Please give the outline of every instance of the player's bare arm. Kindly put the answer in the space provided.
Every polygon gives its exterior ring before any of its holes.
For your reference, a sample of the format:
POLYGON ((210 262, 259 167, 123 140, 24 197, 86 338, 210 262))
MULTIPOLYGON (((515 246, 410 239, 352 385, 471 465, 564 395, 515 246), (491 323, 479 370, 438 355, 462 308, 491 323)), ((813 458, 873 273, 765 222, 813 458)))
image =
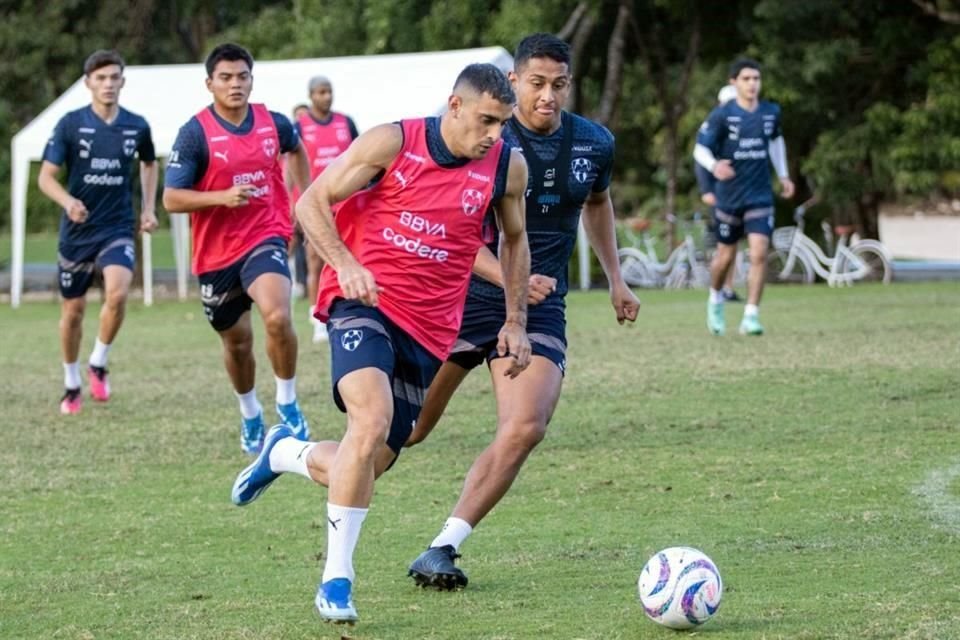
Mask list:
POLYGON ((297 187, 302 192, 307 189, 310 183, 310 166, 308 156, 305 148, 301 139, 295 149, 289 152, 287 155, 286 177, 289 181, 288 185, 297 187))
POLYGON ((72 196, 63 186, 57 178, 61 167, 48 161, 43 161, 40 170, 38 181, 38 185, 42 193, 62 207, 69 219, 75 223, 84 223, 88 216, 88 210, 82 201, 72 196))
POLYGON ((296 205, 296 214, 306 237, 324 260, 337 272, 339 285, 347 299, 358 299, 369 306, 377 306, 379 289, 371 273, 358 262, 345 245, 340 237, 333 219, 332 206, 367 186, 376 175, 390 166, 402 147, 403 135, 400 125, 384 124, 373 128, 358 137, 305 191, 296 205))
POLYGON ((140 169, 141 191, 142 196, 140 220, 140 231, 144 233, 151 233, 158 227, 158 221, 156 215, 156 200, 159 171, 158 163, 154 161, 149 162, 140 162, 140 169))
POLYGON ((526 332, 527 287, 529 279, 530 256, 525 227, 525 191, 527 184, 527 167, 521 153, 513 149, 511 155, 505 192, 496 209, 498 226, 500 230, 500 260, 506 300, 506 319, 498 337, 497 351, 502 356, 509 354, 514 357, 514 361, 504 374, 514 378, 530 364, 531 348, 526 332))
POLYGON ((591 193, 583 205, 582 216, 584 227, 591 246, 599 259, 610 286, 611 301, 615 311, 618 323, 622 324, 626 321, 635 322, 639 310, 640 302, 623 280, 618 259, 614 218, 614 210, 608 189, 601 192, 591 193))
POLYGON ((254 184, 234 185, 230 189, 217 191, 202 191, 191 189, 164 187, 162 199, 164 206, 169 212, 184 213, 199 211, 212 207, 221 206, 232 208, 246 205, 257 188, 254 184))
MULTIPOLYGON (((478 252, 473 268, 473 273, 493 284, 503 287, 503 271, 499 260, 487 246, 483 246, 478 252)), ((528 305, 536 305, 544 301, 550 294, 556 290, 556 278, 540 274, 531 274, 528 281, 527 298, 528 305)))

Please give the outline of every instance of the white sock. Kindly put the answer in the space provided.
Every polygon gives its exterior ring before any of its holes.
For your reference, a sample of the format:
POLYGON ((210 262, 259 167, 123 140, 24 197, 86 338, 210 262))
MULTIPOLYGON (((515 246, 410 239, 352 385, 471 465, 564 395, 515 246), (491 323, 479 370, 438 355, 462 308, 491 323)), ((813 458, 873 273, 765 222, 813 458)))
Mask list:
POLYGON ((79 369, 79 362, 75 362, 71 363, 63 363, 64 377, 64 387, 67 389, 77 389, 81 388, 81 379, 79 369))
POLYGON ((711 287, 709 291, 709 299, 710 303, 721 303, 721 304, 725 301, 722 292, 711 287))
POLYGON ((354 582, 355 574, 352 562, 353 554, 358 541, 362 524, 368 511, 368 508, 359 508, 339 506, 327 502, 328 527, 327 558, 321 581, 323 583, 335 578, 346 578, 354 582))
POLYGON ((292 437, 280 439, 274 446, 269 455, 269 462, 271 470, 276 473, 282 473, 293 472, 311 479, 308 469, 307 460, 311 451, 317 444, 305 442, 292 437))
POLYGON ((432 547, 439 547, 447 545, 452 545, 456 551, 459 547, 472 531, 472 527, 469 523, 462 519, 454 517, 450 517, 446 521, 440 533, 429 546, 432 547))
POLYGON ((751 316, 755 317, 759 315, 759 310, 758 305, 752 304, 746 304, 744 308, 744 316, 751 316))
POLYGON ((276 400, 277 404, 284 405, 290 404, 296 400, 296 378, 295 376, 287 381, 276 376, 276 400))
POLYGON ((244 394, 236 393, 239 402, 241 415, 246 419, 251 419, 256 417, 262 412, 262 408, 256 396, 256 390, 255 388, 244 394))
POLYGON ((106 367, 107 363, 108 355, 111 345, 102 343, 98 337, 95 342, 94 348, 89 358, 89 365, 97 367, 106 367))

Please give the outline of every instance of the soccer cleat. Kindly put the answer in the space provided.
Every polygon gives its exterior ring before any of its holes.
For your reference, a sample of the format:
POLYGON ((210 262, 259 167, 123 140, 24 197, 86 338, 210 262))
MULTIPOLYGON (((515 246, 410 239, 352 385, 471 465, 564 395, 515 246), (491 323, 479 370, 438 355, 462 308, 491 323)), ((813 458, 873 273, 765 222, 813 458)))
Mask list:
POLYGON ((308 424, 300 409, 298 402, 295 400, 288 404, 276 404, 276 411, 283 423, 290 427, 295 437, 301 440, 308 441, 310 436, 308 424))
POLYGON ((430 547, 416 558, 410 566, 408 575, 412 577, 417 585, 424 588, 431 587, 441 590, 456 590, 466 588, 468 581, 467 577, 462 570, 455 566, 454 560, 461 557, 451 544, 438 547, 430 547))
POLYGON ((707 326, 711 334, 719 336, 724 335, 726 327, 724 312, 724 307, 723 303, 708 302, 707 313, 707 326))
POLYGON ((294 437, 292 430, 285 424, 278 424, 270 429, 265 438, 260 452, 255 460, 238 474, 233 485, 231 499, 236 506, 245 506, 258 498, 280 474, 273 471, 270 466, 269 457, 274 445, 281 440, 288 437, 294 437))
POLYGON ((764 328, 760 323, 757 315, 745 315, 743 318, 739 328, 739 333, 742 335, 750 335, 759 336, 764 334, 764 328))
POLYGON ((88 370, 88 379, 91 397, 96 401, 103 402, 108 402, 110 395, 110 386, 108 376, 108 370, 104 367, 89 365, 88 370))
POLYGON ((358 619, 358 615, 352 600, 351 592, 352 584, 347 578, 335 578, 319 585, 315 599, 315 606, 321 618, 326 621, 338 624, 354 624, 358 619))
POLYGON ((66 389, 60 403, 60 413, 63 415, 75 415, 80 413, 82 405, 82 396, 80 387, 75 389, 66 389))
POLYGON ((258 415, 251 419, 243 418, 241 422, 240 437, 241 448, 245 454, 255 455, 260 452, 263 444, 264 432, 264 426, 262 410, 258 415))

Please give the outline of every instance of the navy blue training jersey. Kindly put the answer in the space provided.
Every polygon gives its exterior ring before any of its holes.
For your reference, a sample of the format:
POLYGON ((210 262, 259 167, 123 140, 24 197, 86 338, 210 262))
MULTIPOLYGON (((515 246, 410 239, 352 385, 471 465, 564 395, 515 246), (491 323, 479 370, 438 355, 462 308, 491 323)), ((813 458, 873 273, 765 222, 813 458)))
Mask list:
MULTIPOLYGON (((564 306, 564 298, 568 290, 568 265, 576 243, 581 209, 589 194, 606 191, 611 183, 615 143, 613 135, 604 127, 578 115, 563 112, 561 128, 546 137, 525 128, 513 117, 504 130, 504 140, 509 146, 523 150, 528 166, 528 184, 526 192, 526 224, 531 260, 531 273, 549 276, 557 280, 556 291, 540 304, 564 306)), ((503 289, 475 275, 471 280, 466 304, 481 304, 499 309, 505 306, 503 289)), ((487 247, 498 255, 499 233, 487 247)))
POLYGON ((780 109, 777 104, 761 100, 753 112, 743 110, 734 99, 715 108, 701 126, 697 138, 697 143, 709 148, 717 160, 725 159, 730 160, 736 175, 732 180, 716 181, 717 207, 724 211, 753 207, 772 206, 773 199, 768 148, 770 141, 782 136, 780 124, 780 109))
POLYGON ((90 105, 66 114, 60 119, 44 151, 43 160, 58 166, 67 165, 67 190, 73 197, 82 201, 89 213, 87 220, 80 224, 74 223, 63 212, 60 225, 60 244, 77 247, 102 242, 118 236, 132 237, 134 230, 132 195, 132 168, 135 161, 152 162, 156 159, 150 128, 144 118, 121 107, 115 120, 108 124, 97 115, 90 105))
MULTIPOLYGON (((179 131, 169 158, 165 175, 164 185, 171 188, 192 189, 206 173, 209 160, 209 150, 205 134, 199 121, 194 115, 179 131)), ((282 114, 270 111, 278 136, 281 153, 287 153, 295 150, 299 142, 299 136, 288 118, 282 114)), ((220 124, 228 131, 235 135, 244 135, 252 130, 254 118, 253 109, 248 109, 245 121, 238 126, 225 120, 218 115, 211 104, 208 108, 220 124)))

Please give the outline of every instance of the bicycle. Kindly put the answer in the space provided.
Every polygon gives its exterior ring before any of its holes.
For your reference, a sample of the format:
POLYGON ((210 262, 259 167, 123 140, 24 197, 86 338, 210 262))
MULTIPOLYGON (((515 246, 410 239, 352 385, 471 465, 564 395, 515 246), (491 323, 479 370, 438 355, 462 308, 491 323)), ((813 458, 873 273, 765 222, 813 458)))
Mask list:
POLYGON ((838 240, 832 257, 825 254, 818 244, 805 234, 803 229, 806 210, 818 201, 815 196, 795 209, 794 218, 796 225, 775 229, 772 238, 772 249, 768 256, 768 275, 780 282, 799 282, 811 285, 818 276, 826 281, 829 286, 851 286, 853 282, 862 280, 889 283, 892 278, 892 256, 883 244, 875 240, 858 240, 848 245, 848 239, 854 229, 850 227, 837 227, 838 240))
MULTIPOLYGON (((650 221, 646 219, 639 219, 624 228, 625 238, 633 245, 618 249, 618 256, 621 262, 621 272, 628 285, 649 288, 661 287, 670 288, 699 287, 709 286, 710 277, 709 270, 699 259, 695 241, 689 230, 685 235, 684 241, 673 249, 665 261, 660 263, 653 240, 649 233, 650 221), (641 240, 645 248, 639 249, 641 240)), ((699 221, 699 212, 695 217, 695 223, 699 221)))

